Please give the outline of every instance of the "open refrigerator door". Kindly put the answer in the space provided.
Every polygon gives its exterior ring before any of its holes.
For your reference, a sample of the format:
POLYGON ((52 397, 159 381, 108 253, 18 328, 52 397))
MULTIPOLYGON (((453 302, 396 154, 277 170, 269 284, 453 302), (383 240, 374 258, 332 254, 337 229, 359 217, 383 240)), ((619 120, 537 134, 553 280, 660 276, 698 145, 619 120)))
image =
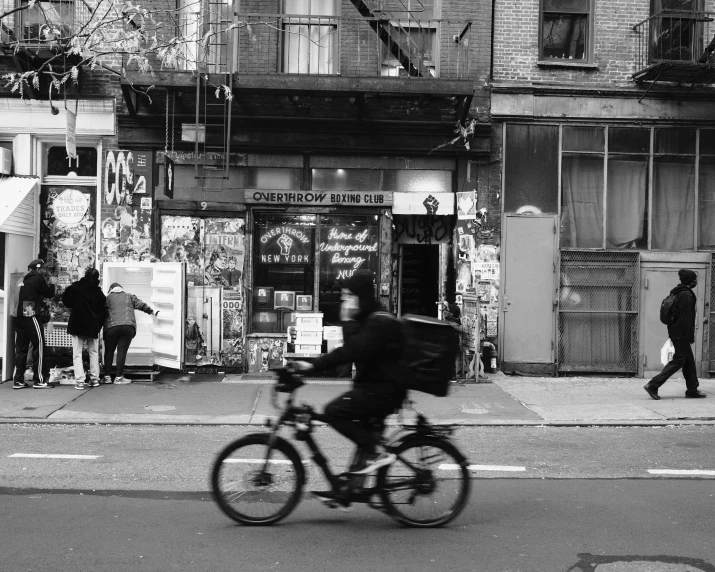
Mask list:
POLYGON ((182 262, 153 263, 154 269, 151 285, 152 290, 151 305, 160 314, 154 317, 154 322, 152 330, 152 349, 154 356, 154 364, 177 369, 181 369, 184 356, 184 314, 185 286, 185 266, 182 262))

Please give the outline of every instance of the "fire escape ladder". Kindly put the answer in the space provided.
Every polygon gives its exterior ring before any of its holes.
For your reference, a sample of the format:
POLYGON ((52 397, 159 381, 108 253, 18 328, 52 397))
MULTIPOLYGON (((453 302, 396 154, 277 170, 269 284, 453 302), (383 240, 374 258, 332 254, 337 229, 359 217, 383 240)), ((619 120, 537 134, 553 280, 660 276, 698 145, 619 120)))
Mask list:
POLYGON ((383 11, 371 9, 365 0, 350 0, 362 17, 367 19, 368 24, 375 32, 380 40, 411 77, 430 77, 430 70, 424 65, 421 57, 411 59, 410 54, 416 52, 420 55, 416 43, 410 39, 409 30, 402 26, 399 21, 389 19, 383 11))

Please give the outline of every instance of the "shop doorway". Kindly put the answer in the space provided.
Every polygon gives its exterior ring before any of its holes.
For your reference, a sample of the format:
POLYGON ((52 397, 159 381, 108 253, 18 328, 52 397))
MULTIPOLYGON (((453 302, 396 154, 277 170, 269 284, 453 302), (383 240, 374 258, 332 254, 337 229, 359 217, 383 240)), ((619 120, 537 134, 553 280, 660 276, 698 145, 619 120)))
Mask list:
MULTIPOLYGON (((641 308, 641 351, 640 370, 644 378, 651 378, 663 369, 660 356, 661 349, 667 339, 667 329, 660 321, 660 306, 663 299, 674 287, 680 283, 678 272, 681 268, 686 267, 696 272, 698 277, 698 282, 695 292, 697 297, 695 343, 693 347, 698 377, 702 377, 708 368, 707 356, 703 356, 703 327, 710 315, 704 315, 705 305, 705 286, 707 266, 680 263, 674 264, 655 263, 643 263, 642 269, 641 288, 642 303, 641 308), (705 367, 702 366, 705 359, 705 367)), ((682 379, 682 371, 678 371, 673 377, 682 379)))
POLYGON ((399 315, 412 314, 437 317, 439 297, 439 278, 440 274, 439 261, 439 245, 421 245, 401 245, 400 250, 400 268, 399 315))

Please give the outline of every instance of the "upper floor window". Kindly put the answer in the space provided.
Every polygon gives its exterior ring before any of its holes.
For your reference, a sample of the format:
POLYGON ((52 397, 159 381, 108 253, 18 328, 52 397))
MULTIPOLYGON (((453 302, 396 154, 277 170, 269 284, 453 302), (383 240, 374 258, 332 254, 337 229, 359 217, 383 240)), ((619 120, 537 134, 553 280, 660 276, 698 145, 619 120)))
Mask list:
POLYGON ((651 0, 651 55, 653 60, 678 61, 691 61, 704 56, 704 46, 705 26, 709 21, 703 12, 703 0, 651 0))
MULTIPOLYGON (((53 0, 51 1, 38 1, 26 9, 20 12, 20 38, 27 41, 32 40, 39 40, 58 41, 67 40, 75 31, 75 4, 73 0, 53 0)), ((28 3, 23 1, 23 5, 28 3)))
POLYGON ((381 76, 409 76, 408 68, 418 71, 420 75, 437 77, 438 73, 439 49, 438 34, 439 0, 385 0, 383 10, 393 18, 390 22, 389 39, 380 43, 381 55, 381 76))
POLYGON ((540 60, 571 60, 575 62, 589 62, 591 55, 591 40, 593 21, 593 0, 542 0, 541 7, 541 15, 540 60))
POLYGON ((338 23, 339 7, 335 0, 285 0, 283 27, 283 72, 289 73, 330 75, 336 73, 338 57, 338 23))

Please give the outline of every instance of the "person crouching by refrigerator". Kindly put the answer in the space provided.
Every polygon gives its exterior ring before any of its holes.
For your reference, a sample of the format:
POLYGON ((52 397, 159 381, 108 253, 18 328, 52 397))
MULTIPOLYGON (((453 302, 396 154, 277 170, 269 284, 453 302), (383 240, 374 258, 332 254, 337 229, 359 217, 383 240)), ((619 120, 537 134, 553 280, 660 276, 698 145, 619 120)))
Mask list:
POLYGON ((104 345, 104 365, 105 369, 104 384, 128 384, 132 382, 124 376, 124 367, 128 350, 132 340, 136 334, 136 324, 135 309, 151 315, 158 315, 159 311, 155 311, 148 305, 132 294, 125 291, 120 283, 111 283, 106 299, 105 318, 103 335, 104 345), (115 375, 112 377, 114 354, 116 350, 117 355, 115 375))

